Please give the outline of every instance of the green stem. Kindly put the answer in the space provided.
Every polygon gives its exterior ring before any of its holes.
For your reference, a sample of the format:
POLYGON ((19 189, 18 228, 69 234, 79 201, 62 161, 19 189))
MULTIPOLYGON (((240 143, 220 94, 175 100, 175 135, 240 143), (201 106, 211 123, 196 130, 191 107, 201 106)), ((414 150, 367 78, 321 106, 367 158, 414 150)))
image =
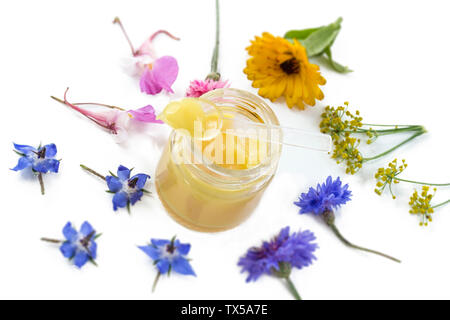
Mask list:
POLYGON ((432 207, 432 209, 434 209, 445 205, 449 203, 450 203, 450 199, 446 201, 432 207))
POLYGON ((375 130, 359 128, 354 131, 349 131, 347 130, 343 132, 356 133, 362 133, 373 132, 379 135, 383 135, 394 134, 404 132, 417 131, 421 131, 425 129, 421 126, 411 126, 407 127, 390 129, 376 130, 375 130))
POLYGON ((211 79, 217 81, 220 79, 220 75, 218 72, 218 61, 219 55, 220 33, 220 15, 219 0, 216 0, 216 33, 215 46, 213 51, 213 55, 211 61, 211 69, 210 73, 207 77, 207 79, 211 79))
POLYGON ((363 161, 364 162, 375 160, 380 158, 394 151, 400 147, 421 135, 427 132, 425 130, 421 130, 397 145, 390 149, 373 157, 368 158, 364 158, 363 161))
POLYGON ((394 177, 393 176, 393 180, 397 180, 399 181, 411 183, 416 184, 432 186, 450 186, 450 183, 441 184, 437 184, 421 182, 410 180, 394 177))
POLYGON ((385 127, 413 127, 417 126, 417 127, 420 125, 391 125, 375 124, 371 124, 363 123, 364 126, 368 126, 385 127))
POLYGON ((328 224, 335 234, 343 243, 349 247, 359 250, 375 254, 391 260, 396 262, 401 263, 401 261, 395 258, 381 252, 369 249, 355 245, 347 240, 348 239, 344 238, 334 223, 329 223, 331 224, 328 224))
POLYGON ((285 278, 289 289, 293 295, 296 300, 302 300, 302 299, 297 290, 294 284, 291 280, 290 277, 287 277, 285 278))
POLYGON ((106 181, 106 177, 93 170, 82 164, 80 164, 80 167, 84 170, 106 181))
POLYGON ((41 242, 42 241, 51 243, 58 244, 62 243, 64 241, 52 239, 46 238, 41 238, 41 242))
POLYGON ((40 184, 41 192, 42 195, 45 195, 45 188, 44 184, 43 177, 42 173, 39 173, 38 175, 38 179, 40 184))
POLYGON ((154 281, 152 288, 152 292, 154 292, 156 288, 156 286, 160 278, 161 274, 158 270, 158 273, 154 281))

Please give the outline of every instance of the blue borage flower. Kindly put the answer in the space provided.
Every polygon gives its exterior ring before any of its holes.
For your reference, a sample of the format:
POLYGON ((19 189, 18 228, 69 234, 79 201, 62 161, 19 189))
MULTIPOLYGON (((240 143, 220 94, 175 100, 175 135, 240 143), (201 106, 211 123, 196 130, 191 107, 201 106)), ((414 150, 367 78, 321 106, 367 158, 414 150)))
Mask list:
POLYGON ((144 187, 148 179, 150 179, 150 176, 146 174, 137 174, 130 178, 132 170, 120 165, 117 171, 117 175, 106 176, 106 181, 110 192, 114 193, 113 202, 113 207, 115 211, 119 208, 129 207, 129 206, 134 204, 141 199, 144 193, 144 187))
POLYGON ((300 208, 299 214, 305 214, 310 213, 322 217, 326 223, 340 240, 346 245, 352 248, 379 255, 400 263, 400 260, 380 252, 355 245, 342 236, 335 224, 335 217, 334 210, 350 201, 352 195, 348 184, 343 185, 339 177, 335 180, 329 175, 325 183, 317 185, 315 189, 311 187, 307 193, 302 193, 297 202, 293 203, 300 208))
POLYGON ((26 169, 31 168, 32 172, 38 175, 39 181, 41 185, 41 191, 43 195, 45 191, 42 175, 49 172, 58 173, 59 170, 60 160, 55 159, 57 152, 57 148, 55 144, 50 144, 36 148, 31 146, 26 145, 14 144, 14 150, 20 157, 16 166, 10 170, 17 171, 21 171, 26 169))
POLYGON ((43 241, 60 244, 60 250, 64 257, 72 261, 73 260, 74 265, 81 269, 89 260, 96 265, 95 260, 97 257, 97 245, 96 240, 99 236, 89 222, 85 221, 78 232, 69 221, 66 225, 65 225, 62 232, 64 236, 65 240, 57 240, 46 238, 40 239, 43 241))
POLYGON ((137 247, 150 257, 154 262, 158 270, 158 273, 153 286, 153 291, 161 275, 166 274, 170 275, 171 271, 184 275, 191 275, 196 276, 196 275, 187 257, 192 245, 185 243, 181 243, 175 236, 171 240, 155 239, 151 239, 150 245, 137 247))
POLYGON ((298 202, 294 202, 294 204, 300 207, 300 214, 314 213, 316 215, 321 215, 328 211, 338 208, 351 200, 351 192, 348 184, 343 185, 339 177, 334 182, 330 175, 322 185, 318 184, 316 189, 311 187, 307 193, 302 193, 298 202))
POLYGON ((300 299, 299 295, 290 279, 290 275, 292 268, 301 269, 310 265, 316 258, 313 253, 318 248, 317 244, 312 242, 317 239, 314 234, 308 230, 296 232, 290 234, 290 228, 285 226, 276 237, 269 241, 264 241, 260 247, 253 247, 248 250, 246 255, 239 259, 238 265, 242 267, 242 272, 248 272, 247 282, 256 281, 263 275, 273 275, 287 280, 290 289, 296 299, 300 299))
POLYGON ((107 192, 115 194, 112 201, 114 211, 116 211, 120 208, 126 207, 130 213, 130 206, 136 204, 142 197, 144 193, 151 193, 144 188, 146 183, 150 176, 146 174, 136 174, 130 178, 132 169, 131 170, 122 165, 120 165, 117 171, 117 175, 110 172, 110 175, 106 177, 84 165, 80 165, 82 169, 104 180, 107 184, 109 189, 107 192))

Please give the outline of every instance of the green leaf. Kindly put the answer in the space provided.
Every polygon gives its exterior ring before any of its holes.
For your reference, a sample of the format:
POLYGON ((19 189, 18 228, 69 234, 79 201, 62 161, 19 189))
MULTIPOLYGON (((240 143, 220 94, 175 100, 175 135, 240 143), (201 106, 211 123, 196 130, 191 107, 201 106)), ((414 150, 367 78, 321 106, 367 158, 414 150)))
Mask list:
POLYGON ((20 156, 25 157, 26 155, 16 150, 13 150, 13 152, 14 152, 20 156))
POLYGON ((285 39, 291 39, 304 40, 314 32, 318 30, 323 27, 319 27, 317 28, 313 28, 298 30, 293 30, 286 32, 286 34, 284 36, 285 39))
POLYGON ((98 265, 94 259, 90 258, 89 257, 89 261, 95 266, 98 267, 98 265))
POLYGON ((354 72, 346 66, 344 66, 340 64, 332 59, 332 54, 331 49, 329 46, 325 51, 325 55, 326 55, 328 59, 327 60, 332 68, 337 72, 341 73, 345 73, 354 72))
POLYGON ((117 175, 116 176, 113 172, 109 171, 110 175, 116 178, 118 178, 117 175))
POLYGON ((341 28, 342 17, 337 20, 337 21, 327 26, 320 28, 316 31, 313 32, 302 42, 306 49, 309 57, 317 56, 322 54, 329 47, 333 44, 341 28))
POLYGON ((97 234, 94 238, 94 240, 96 240, 102 236, 102 233, 97 234))

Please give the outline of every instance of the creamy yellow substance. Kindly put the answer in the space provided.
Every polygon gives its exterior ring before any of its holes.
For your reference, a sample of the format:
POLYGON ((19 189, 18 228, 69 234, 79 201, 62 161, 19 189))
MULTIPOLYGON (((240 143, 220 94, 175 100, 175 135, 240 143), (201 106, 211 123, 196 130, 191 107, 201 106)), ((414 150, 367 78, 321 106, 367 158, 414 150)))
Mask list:
POLYGON ((208 104, 208 102, 193 98, 186 98, 182 100, 170 103, 158 117, 159 119, 163 121, 174 129, 183 130, 192 137, 197 136, 199 139, 195 141, 198 148, 207 159, 216 164, 231 169, 239 170, 248 169, 260 163, 259 158, 263 158, 259 153, 261 147, 267 147, 267 145, 254 138, 245 137, 227 133, 227 130, 234 128, 233 123, 233 116, 228 114, 221 114, 212 108, 205 113, 202 103, 208 104), (196 129, 194 123, 197 122, 197 130, 196 129), (198 130, 199 126, 203 130, 198 130))
MULTIPOLYGON (((192 164, 178 163, 173 159, 170 141, 164 151, 157 168, 155 184, 160 198, 167 211, 178 222, 189 228, 201 231, 212 232, 229 229, 239 224, 247 218, 257 205, 265 187, 255 188, 254 183, 246 184, 239 184, 233 188, 226 188, 219 183, 209 182, 199 178, 194 172, 192 164)), ((227 136, 226 129, 233 128, 233 117, 229 115, 221 115, 216 112, 205 112, 200 100, 187 98, 180 101, 169 104, 159 118, 175 129, 184 129, 186 133, 194 137, 195 133, 194 122, 199 120, 202 124, 202 133, 207 139, 195 141, 195 145, 207 159, 224 168, 235 170, 242 170, 250 168, 258 164, 258 157, 249 151, 249 144, 257 142, 247 138, 239 138, 227 136), (226 138, 233 138, 235 142, 231 149, 227 150, 226 138), (220 138, 225 142, 222 147, 217 147, 220 138), (227 156, 235 159, 230 163, 226 163, 227 156), (223 161, 218 160, 217 154, 222 156, 223 161)))

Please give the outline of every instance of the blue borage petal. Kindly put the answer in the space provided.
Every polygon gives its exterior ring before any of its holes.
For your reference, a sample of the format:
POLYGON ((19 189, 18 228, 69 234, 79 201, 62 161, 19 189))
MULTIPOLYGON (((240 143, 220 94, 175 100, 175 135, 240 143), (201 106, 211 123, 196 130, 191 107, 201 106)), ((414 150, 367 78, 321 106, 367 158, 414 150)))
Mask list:
POLYGON ((57 148, 55 144, 48 144, 43 147, 47 150, 46 151, 45 157, 48 158, 52 158, 56 156, 57 152, 57 148))
POLYGON ((127 181, 130 177, 131 171, 129 169, 122 165, 120 165, 117 172, 117 175, 121 181, 127 181))
POLYGON ((59 169, 59 165, 60 163, 58 160, 54 159, 45 159, 40 161, 36 161, 33 165, 33 170, 34 170, 41 173, 46 173, 51 172, 58 173, 59 169))
POLYGON ((169 271, 170 265, 169 261, 166 259, 161 259, 163 260, 159 260, 156 265, 160 273, 163 274, 167 273, 169 271))
POLYGON ((156 260, 157 260, 160 258, 161 254, 161 250, 152 246, 139 246, 138 248, 148 255, 151 259, 156 260))
POLYGON ((113 208, 115 211, 119 209, 117 208, 124 208, 127 206, 129 199, 128 200, 128 195, 127 193, 122 191, 115 194, 112 201, 113 203, 113 208))
POLYGON ((182 244, 180 243, 176 245, 178 252, 182 255, 187 255, 189 253, 191 246, 190 244, 182 244))
POLYGON ((19 158, 18 163, 16 166, 10 170, 16 171, 20 171, 29 167, 32 166, 33 160, 27 157, 21 157, 22 158, 19 158))
POLYGON ((136 189, 140 190, 143 189, 146 183, 147 179, 150 179, 150 176, 146 174, 138 174, 134 176, 129 180, 132 180, 137 178, 136 189))
POLYGON ((129 195, 129 199, 132 206, 133 205, 141 199, 144 193, 142 192, 144 191, 139 191, 135 192, 129 195))
POLYGON ((63 229, 63 234, 66 239, 70 242, 75 242, 78 238, 78 233, 75 228, 73 228, 72 224, 69 222, 68 222, 63 229))
POLYGON ((173 271, 183 275, 191 275, 196 276, 196 275, 190 264, 188 260, 180 256, 178 257, 177 257, 173 260, 172 265, 173 271))
POLYGON ((160 239, 151 239, 151 244, 157 247, 165 246, 166 245, 171 243, 171 241, 170 240, 160 239))
POLYGON ((37 152, 37 149, 31 146, 26 145, 22 145, 13 143, 15 150, 26 155, 29 155, 35 153, 33 152, 37 152))
POLYGON ((76 252, 76 246, 73 244, 69 242, 65 242, 60 246, 60 250, 64 257, 69 259, 73 257, 75 257, 74 256, 76 252))
POLYGON ((86 251, 78 251, 75 255, 74 259, 74 263, 78 268, 82 268, 89 260, 90 257, 86 251))
MULTIPOLYGON (((84 237, 85 237, 91 234, 94 230, 90 223, 86 221, 82 224, 82 225, 80 229, 80 234, 84 237)), ((95 233, 92 235, 95 236, 95 233)))
POLYGON ((123 186, 123 183, 119 178, 111 176, 106 176, 106 179, 107 185, 110 191, 115 193, 121 190, 123 186))

